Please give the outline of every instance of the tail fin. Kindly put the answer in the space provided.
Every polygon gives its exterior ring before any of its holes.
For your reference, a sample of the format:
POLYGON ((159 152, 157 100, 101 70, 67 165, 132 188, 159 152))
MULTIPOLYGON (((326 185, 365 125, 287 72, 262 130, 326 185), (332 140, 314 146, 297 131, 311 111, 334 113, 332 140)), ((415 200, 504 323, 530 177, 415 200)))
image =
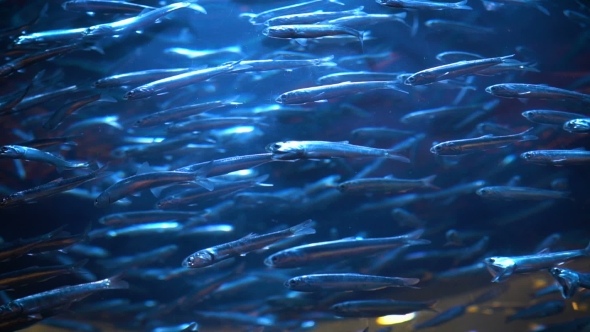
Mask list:
POLYGON ((456 9, 470 10, 474 9, 471 7, 466 5, 466 4, 468 1, 466 0, 464 0, 454 4, 456 9))
POLYGON ((300 224, 297 225, 290 228, 290 230, 292 234, 292 236, 305 235, 315 234, 316 233, 315 229, 311 227, 314 223, 314 221, 313 220, 309 219, 300 224))
POLYGON ((107 286, 104 288, 111 289, 125 289, 129 288, 129 284, 125 281, 121 279, 123 275, 123 273, 116 275, 107 279, 108 281, 105 286, 107 286))
POLYGON ((406 163, 410 163, 411 162, 409 158, 398 155, 396 150, 387 150, 385 157, 389 159, 393 159, 398 161, 406 163))
POLYGON ((590 242, 584 250, 583 248, 584 253, 588 256, 590 256, 590 242))
MULTIPOLYGON (((420 279, 416 278, 398 278, 399 282, 400 280, 404 286, 409 287, 415 285, 420 282, 420 279)), ((411 287, 414 288, 419 288, 417 287, 411 287)))
POLYGON ((432 183, 436 177, 438 175, 433 175, 420 179, 424 187, 431 188, 438 190, 440 190, 440 188, 433 184, 432 183))

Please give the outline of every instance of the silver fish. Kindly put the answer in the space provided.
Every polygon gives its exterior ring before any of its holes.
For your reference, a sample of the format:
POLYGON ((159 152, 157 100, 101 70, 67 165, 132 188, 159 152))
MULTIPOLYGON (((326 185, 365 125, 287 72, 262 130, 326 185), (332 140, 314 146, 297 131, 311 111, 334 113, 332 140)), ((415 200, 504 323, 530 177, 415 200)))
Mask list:
POLYGON ((573 113, 554 110, 530 110, 522 112, 522 115, 530 121, 535 123, 553 125, 558 125, 563 126, 564 123, 570 120, 581 118, 584 118, 584 115, 573 113))
POLYGON ((305 88, 290 91, 282 94, 276 98, 276 102, 283 104, 302 104, 335 98, 345 96, 352 94, 365 92, 378 89, 385 89, 392 90, 406 94, 408 93, 398 88, 398 81, 366 81, 364 82, 346 82, 322 86, 305 88))
POLYGON ((317 141, 287 141, 283 142, 277 142, 267 145, 266 150, 273 154, 272 158, 276 160, 289 160, 306 159, 329 158, 351 158, 374 157, 383 157, 393 159, 404 162, 409 163, 409 159, 396 154, 397 150, 380 149, 350 144, 346 141, 339 142, 317 141))
POLYGON ((190 68, 174 68, 170 69, 156 69, 125 73, 110 76, 102 78, 93 83, 92 87, 100 89, 125 86, 126 85, 138 85, 148 83, 168 77, 188 72, 194 70, 190 68))
POLYGON ((586 134, 590 133, 590 118, 580 118, 578 119, 569 120, 563 124, 563 129, 571 133, 586 134))
POLYGON ((235 241, 216 246, 198 251, 190 255, 182 261, 182 266, 190 268, 199 268, 209 266, 221 261, 238 256, 243 256, 252 251, 258 250, 285 238, 307 234, 315 234, 315 229, 311 228, 312 221, 308 220, 300 224, 281 231, 261 235, 253 234, 253 233, 235 241))
POLYGON ((67 161, 58 157, 57 157, 50 153, 41 151, 37 149, 23 146, 13 145, 6 145, 1 147, 0 148, 0 158, 22 159, 23 160, 35 161, 47 163, 55 166, 58 172, 65 170, 80 168, 87 168, 91 165, 88 163, 78 163, 67 161))
POLYGON ((414 278, 409 278, 387 277, 361 274, 351 273, 334 273, 332 274, 313 274, 300 276, 289 279, 283 285, 289 289, 302 292, 316 292, 329 290, 332 291, 360 291, 377 290, 390 287, 410 287, 418 283, 420 279, 414 278))
POLYGON ((362 15, 366 14, 363 12, 364 6, 361 6, 355 9, 344 11, 330 12, 318 11, 314 12, 293 14, 275 17, 272 18, 263 23, 268 26, 285 25, 311 24, 329 20, 336 19, 342 17, 356 15, 362 15))
POLYGON ((572 100, 586 103, 590 103, 590 95, 564 89, 543 85, 516 83, 505 83, 503 84, 498 84, 487 87, 485 91, 490 94, 498 97, 507 98, 523 98, 530 99, 553 100, 572 100))
POLYGON ((522 153, 520 157, 527 162, 536 164, 545 165, 561 166, 570 165, 585 165, 590 163, 590 151, 574 149, 575 150, 542 150, 530 151, 522 153))
POLYGON ((341 26, 325 24, 302 24, 300 25, 283 25, 269 26, 262 31, 262 34, 270 38, 289 39, 312 38, 317 38, 330 36, 349 35, 356 37, 359 41, 362 49, 364 48, 363 43, 363 33, 357 30, 345 26, 341 26))
POLYGON ((432 175, 421 179, 399 179, 391 177, 379 178, 368 178, 351 180, 340 183, 337 187, 338 190, 344 193, 355 193, 359 192, 363 193, 374 192, 405 192, 409 190, 421 188, 438 188, 431 183, 436 177, 436 175, 432 175))
POLYGON ((552 199, 569 198, 570 193, 561 191, 541 189, 527 187, 509 186, 492 186, 480 188, 475 193, 484 198, 491 199, 518 200, 541 200, 552 199))
POLYGON ((396 8, 412 9, 429 10, 450 10, 454 9, 461 10, 472 10, 472 7, 466 5, 467 1, 468 0, 464 0, 456 3, 440 2, 421 0, 376 0, 377 3, 384 6, 396 8))
POLYGON ((531 128, 521 133, 512 135, 500 136, 487 135, 475 138, 464 139, 444 142, 435 145, 429 150, 436 155, 458 155, 498 148, 502 147, 515 142, 533 140, 539 139, 536 136, 528 134, 534 128, 531 128))

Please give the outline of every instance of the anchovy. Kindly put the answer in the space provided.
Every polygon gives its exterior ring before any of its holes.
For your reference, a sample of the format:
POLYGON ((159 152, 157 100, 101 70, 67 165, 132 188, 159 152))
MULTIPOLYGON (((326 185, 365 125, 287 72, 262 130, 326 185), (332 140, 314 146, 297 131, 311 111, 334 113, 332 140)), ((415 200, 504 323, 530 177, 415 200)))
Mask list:
POLYGON ((143 224, 137 224, 114 229, 107 232, 106 235, 111 238, 125 236, 131 236, 154 235, 163 234, 174 233, 178 232, 183 229, 183 225, 175 221, 165 221, 163 222, 159 222, 143 224))
POLYGON ((332 3, 335 4, 343 5, 343 4, 334 0, 312 0, 305 2, 297 3, 292 5, 276 8, 269 10, 256 14, 242 14, 242 16, 250 17, 249 18, 250 23, 255 24, 262 24, 272 18, 284 15, 294 14, 299 13, 324 5, 332 3))
POLYGON ((449 9, 466 10, 472 10, 472 7, 466 5, 467 0, 459 1, 461 2, 451 3, 420 0, 376 0, 377 3, 384 6, 396 8, 410 9, 429 10, 445 10, 449 9))
POLYGON ((342 72, 325 75, 317 79, 317 84, 322 85, 333 84, 347 82, 379 81, 390 81, 388 82, 398 81, 399 73, 380 72, 362 71, 357 72, 342 72))
POLYGON ((467 60, 435 67, 420 71, 408 77, 403 83, 407 85, 421 85, 430 84, 439 81, 458 77, 466 75, 470 75, 489 67, 502 63, 506 59, 513 57, 515 55, 509 55, 501 57, 488 58, 473 60, 467 60))
POLYGON ((0 115, 9 114, 13 113, 14 111, 12 109, 21 102, 28 93, 32 86, 33 86, 33 82, 26 87, 26 88, 22 90, 10 95, 8 99, 8 100, 2 102, 0 106, 0 115))
POLYGON ((76 274, 81 272, 79 268, 85 265, 87 259, 70 265, 49 266, 39 267, 35 266, 0 274, 0 289, 12 289, 15 287, 21 287, 33 283, 45 281, 58 276, 68 274, 76 274))
POLYGON ((398 81, 366 81, 364 82, 346 82, 328 85, 324 85, 316 87, 312 87, 294 90, 281 94, 275 101, 281 104, 301 104, 345 96, 352 94, 365 92, 378 89, 387 89, 396 91, 407 94, 407 92, 398 88, 398 81))
POLYGON ((355 193, 359 192, 363 193, 370 192, 403 192, 414 189, 423 188, 438 188, 431 183, 436 177, 436 175, 432 175, 421 179, 399 179, 390 177, 380 178, 371 178, 357 179, 343 182, 337 185, 337 189, 344 193, 355 193))
POLYGON ((501 282, 507 280, 512 274, 527 273, 553 268, 556 265, 569 261, 576 258, 590 256, 590 243, 585 249, 557 252, 547 252, 543 251, 534 255, 503 257, 491 257, 484 259, 487 269, 494 278, 491 282, 501 282))
POLYGON ((268 267, 281 268, 299 267, 314 263, 339 260, 351 257, 366 256, 406 245, 427 244, 431 241, 420 239, 418 238, 423 234, 424 230, 419 230, 403 235, 394 237, 361 239, 357 238, 346 238, 338 240, 308 244, 287 249, 276 253, 266 258, 264 262, 268 267))
POLYGON ((496 100, 490 102, 473 104, 458 106, 446 106, 430 109, 415 111, 405 115, 399 120, 403 123, 408 124, 437 120, 448 117, 471 114, 476 111, 482 110, 487 111, 491 111, 500 103, 496 100))
POLYGON ((210 170, 211 162, 198 170, 194 172, 179 172, 175 171, 157 172, 149 172, 128 177, 112 185, 101 193, 95 200, 94 205, 98 207, 105 207, 127 196, 145 190, 165 186, 172 184, 184 182, 191 182, 213 189, 210 185, 204 178, 210 170))
POLYGON ((106 215, 101 217, 98 221, 101 224, 109 226, 117 225, 118 226, 141 224, 164 221, 181 221, 193 218, 199 215, 197 212, 175 211, 146 210, 148 211, 139 211, 125 212, 106 215))
POLYGON ((71 44, 69 45, 61 46, 36 52, 35 53, 18 58, 2 65, 0 65, 0 77, 9 75, 29 66, 72 51, 80 47, 80 45, 76 44, 71 44))
POLYGON ((206 10, 202 7, 196 4, 188 2, 178 2, 149 11, 134 17, 114 22, 96 25, 87 28, 83 33, 84 38, 104 37, 108 36, 119 35, 130 32, 133 32, 153 23, 159 19, 177 10, 184 8, 188 8, 206 14, 206 10))
POLYGON ((40 45, 49 44, 66 43, 70 43, 74 41, 82 39, 87 28, 83 27, 84 28, 63 29, 51 30, 32 33, 20 36, 15 40, 15 45, 40 45))
POLYGON ((335 57, 331 56, 321 58, 298 60, 244 60, 240 61, 241 67, 231 70, 231 73, 256 72, 275 70, 287 70, 312 66, 320 66, 335 65, 331 61, 335 57))
POLYGON ((580 287, 583 288, 590 289, 590 274, 577 272, 572 270, 559 267, 552 267, 549 272, 552 276, 558 283, 563 298, 570 298, 574 296, 580 287))
POLYGON ((271 153, 262 153, 264 154, 259 154, 236 156, 220 159, 210 161, 191 165, 176 169, 175 171, 182 172, 193 172, 203 167, 209 163, 211 163, 211 169, 208 174, 208 176, 213 177, 237 171, 252 168, 266 163, 278 161, 272 158, 273 154, 271 153))
POLYGON ((153 113, 138 120, 134 123, 134 127, 148 127, 166 123, 167 122, 176 121, 208 111, 217 108, 234 105, 241 105, 241 103, 230 101, 215 101, 203 103, 186 105, 165 110, 153 113))
POLYGON ((216 197, 222 197, 230 194, 245 188, 251 187, 266 180, 269 175, 264 175, 254 178, 236 181, 212 181, 215 189, 211 192, 204 188, 199 188, 191 189, 163 198, 156 203, 156 207, 160 209, 172 209, 193 204, 197 204, 200 201, 204 201, 216 197))
POLYGON ((403 315, 413 312, 425 310, 434 311, 433 306, 438 302, 435 300, 420 302, 400 301, 384 299, 377 299, 375 300, 357 300, 338 303, 331 306, 330 309, 336 316, 343 317, 350 317, 367 318, 384 316, 389 315, 403 315))
POLYGON ((182 266, 190 268, 199 268, 209 266, 221 261, 238 256, 243 256, 252 251, 258 250, 278 241, 286 238, 296 236, 308 234, 315 234, 315 229, 311 228, 312 221, 308 220, 300 224, 280 231, 260 235, 250 234, 238 240, 198 251, 190 255, 182 261, 182 266))
POLYGON ((121 275, 89 283, 58 288, 17 299, 4 305, 0 306, 0 319, 3 321, 17 317, 53 311, 62 311, 68 308, 72 302, 79 301, 93 294, 98 291, 113 289, 124 289, 128 288, 128 283, 120 279, 121 275))
POLYGON ((92 87, 100 89, 125 86, 128 85, 139 85, 155 81, 194 70, 190 68, 173 68, 171 69, 156 69, 125 73, 102 78, 93 83, 92 87))
MULTIPOLYGON (((403 13, 389 14, 367 14, 350 16, 342 17, 322 22, 324 24, 344 26, 357 29, 384 22, 389 22, 394 21, 399 22, 408 27, 411 27, 404 21, 408 13, 402 12, 403 13)), ((339 60, 342 61, 342 58, 339 60)))
POLYGON ((505 83, 503 84, 498 84, 487 87, 485 91, 490 94, 498 97, 507 98, 523 98, 530 99, 553 100, 572 100, 586 103, 590 103, 590 95, 564 89, 543 85, 516 83, 505 83))
POLYGON ((46 130, 52 130, 56 128, 63 120, 63 119, 87 105, 100 100, 102 95, 98 94, 92 94, 94 95, 89 95, 74 101, 66 104, 54 111, 50 117, 44 122, 43 127, 46 130))
POLYGON ((286 15, 282 16, 274 17, 263 23, 268 26, 285 25, 311 24, 329 20, 336 19, 342 17, 356 15, 361 15, 366 14, 361 10, 365 9, 363 5, 355 9, 345 11, 329 12, 320 11, 316 12, 302 13, 286 15))
POLYGON ((25 160, 42 162, 50 164, 55 166, 58 172, 69 169, 83 168, 87 168, 91 165, 88 163, 78 163, 67 161, 57 157, 52 154, 28 147, 15 145, 7 145, 0 147, 0 158, 20 159, 25 160))
POLYGON ((364 127, 355 129, 351 133, 351 135, 356 138, 373 139, 393 139, 404 138, 415 134, 415 132, 411 131, 402 130, 383 127, 364 127))
POLYGON ((470 34, 491 34, 496 31, 492 28, 484 27, 459 21, 440 19, 432 19, 425 22, 425 26, 431 28, 447 30, 455 31, 470 34))
POLYGON ((336 273, 332 274, 313 274, 300 276, 289 279, 284 284, 288 289, 303 292, 316 292, 328 290, 335 291, 358 291, 377 290, 390 287, 411 287, 420 281, 416 278, 408 278, 388 277, 369 275, 350 273, 336 273))
POLYGON ((121 269, 127 269, 152 264, 159 261, 162 261, 175 253, 178 249, 178 245, 169 245, 130 256, 122 256, 96 261, 101 265, 108 269, 116 270, 121 269))
POLYGON ((393 159, 408 163, 409 159, 396 154, 397 150, 380 149, 350 144, 346 141, 339 142, 317 141, 286 141, 273 143, 266 145, 266 150, 272 153, 272 158, 276 160, 291 160, 306 159, 329 158, 344 158, 381 157, 393 159))
POLYGON ((476 193, 483 198, 492 199, 517 200, 536 200, 557 199, 570 198, 570 193, 561 191, 541 189, 527 187, 507 186, 493 186, 491 187, 484 187, 477 190, 476 193))
POLYGON ((563 129, 571 133, 586 134, 590 133, 590 118, 580 118, 578 119, 569 120, 563 124, 563 129))
POLYGON ((356 37, 359 41, 362 49, 364 48, 363 44, 363 33, 357 30, 344 26, 324 24, 310 24, 308 25, 303 24, 299 25, 283 25, 269 26, 262 31, 262 34, 271 38, 287 39, 310 38, 317 38, 330 36, 347 35, 356 37))
POLYGON ((13 207, 25 203, 32 202, 37 199, 47 197, 67 191, 77 187, 84 183, 97 179, 105 175, 106 166, 91 173, 66 179, 58 179, 36 187, 29 189, 17 192, 5 197, 0 200, 0 208, 13 207))
POLYGON ((522 112, 522 115, 530 121, 535 123, 553 125, 558 125, 563 126, 564 123, 570 120, 584 118, 584 115, 579 114, 553 110, 529 110, 522 112))
POLYGON ((444 142, 435 145, 429 150, 436 155, 459 155, 503 147, 515 142, 534 140, 538 139, 538 137, 533 135, 527 134, 535 128, 531 128, 521 133, 512 135, 500 136, 487 135, 475 138, 457 140, 444 142))
POLYGON ((129 100, 141 99, 150 97, 154 95, 164 94, 177 89, 193 84, 207 80, 215 76, 230 72, 234 69, 240 68, 238 63, 232 63, 210 68, 196 70, 164 78, 135 88, 125 93, 123 97, 124 99, 129 100))
POLYGON ((570 165, 584 165, 590 163, 590 151, 574 149, 575 150, 542 150, 530 151, 522 153, 520 157, 527 162, 536 164, 545 165, 561 166, 570 165))
POLYGON ((157 8, 124 1, 106 0, 70 0, 62 3, 62 8, 67 11, 84 12, 93 12, 103 14, 117 14, 140 13, 146 10, 154 10, 157 8))

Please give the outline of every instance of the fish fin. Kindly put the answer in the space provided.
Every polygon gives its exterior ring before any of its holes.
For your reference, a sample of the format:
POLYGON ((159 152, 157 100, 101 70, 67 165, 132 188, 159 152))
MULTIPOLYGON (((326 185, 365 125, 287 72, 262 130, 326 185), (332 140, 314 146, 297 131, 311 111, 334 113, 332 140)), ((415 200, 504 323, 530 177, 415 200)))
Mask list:
POLYGON ((136 175, 144 174, 147 173, 151 173, 155 172, 150 166, 148 162, 144 162, 138 169, 136 173, 136 175))
POLYGON ((300 224, 294 226, 290 228, 290 230, 292 234, 291 236, 305 235, 314 234, 316 233, 315 229, 311 227, 314 223, 314 221, 310 219, 309 219, 300 224))
POLYGON ((535 254, 539 255, 544 254, 548 254, 550 253, 550 249, 549 248, 545 248, 543 249, 537 253, 535 254))
POLYGON ((170 186, 159 186, 161 187, 151 188, 150 189, 151 193, 157 198, 161 195, 162 190, 170 186))
POLYGON ((432 180, 433 182, 437 176, 436 174, 429 176, 422 179, 421 180, 421 181, 425 187, 432 188, 438 190, 440 190, 440 188, 432 184, 432 180))
POLYGON ((84 265, 88 263, 89 259, 85 258, 87 259, 83 259, 72 264, 70 266, 71 271, 76 273, 80 273, 79 269, 83 267, 84 265))
MULTIPOLYGON (((420 279, 416 278, 399 278, 399 280, 403 282, 404 286, 412 286, 420 282, 420 279)), ((418 288, 417 286, 416 288, 418 288)))
POLYGON ((590 242, 584 250, 583 248, 584 253, 589 256, 590 256, 590 242))
POLYGON ((193 182, 201 186, 209 191, 213 191, 215 187, 213 182, 205 178, 198 178, 193 181, 193 182))
POLYGON ((129 288, 129 284, 125 281, 121 279, 123 277, 124 273, 119 274, 109 278, 108 277, 109 283, 107 287, 109 289, 125 289, 129 288))
POLYGON ((410 163, 411 162, 409 158, 401 156, 397 154, 400 151, 396 150, 386 150, 386 154, 385 157, 389 159, 393 159, 398 161, 406 163, 410 163))
POLYGON ((207 13, 206 9, 199 5, 195 3, 191 3, 187 8, 189 8, 204 14, 208 14, 207 13))
POLYGON ((214 165, 213 161, 211 161, 200 167, 197 171, 193 172, 196 173, 197 177, 206 177, 210 172, 213 169, 214 165))

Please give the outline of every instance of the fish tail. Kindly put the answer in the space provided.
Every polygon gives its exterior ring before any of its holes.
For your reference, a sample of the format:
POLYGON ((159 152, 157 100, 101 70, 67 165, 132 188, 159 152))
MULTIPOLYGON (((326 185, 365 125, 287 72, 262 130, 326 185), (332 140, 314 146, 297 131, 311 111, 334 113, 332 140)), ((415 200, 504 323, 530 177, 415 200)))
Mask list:
POLYGON ((539 138, 535 135, 531 135, 526 133, 528 133, 531 132, 534 128, 531 127, 525 131, 519 134, 517 134, 521 137, 521 141, 537 140, 539 138))
POLYGON ((206 9, 199 5, 194 3, 192 3, 186 8, 189 8, 204 14, 208 14, 207 13, 206 9))
POLYGON ((538 4, 535 7, 540 11, 546 15, 549 16, 551 15, 549 11, 544 7, 538 4))
POLYGON ((406 157, 398 155, 397 152, 399 151, 395 150, 386 150, 385 158, 392 159, 406 163, 410 163, 410 159, 406 157))
POLYGON ((436 189, 436 190, 440 190, 441 189, 432 183, 436 177, 437 175, 435 174, 421 179, 421 181, 425 187, 436 189))
POLYGON ((69 270, 70 271, 73 273, 82 273, 83 271, 81 268, 89 261, 88 259, 84 259, 70 265, 69 270))
POLYGON ((316 233, 315 229, 311 227, 314 223, 314 221, 310 219, 305 221, 300 224, 294 226, 289 229, 292 234, 292 236, 305 235, 315 234, 316 233))
POLYGON ((589 243, 586 248, 583 249, 584 253, 588 256, 590 256, 590 243, 589 243))
MULTIPOLYGON (((403 284, 403 285, 407 287, 415 285, 420 282, 420 279, 416 278, 399 278, 399 279, 403 284)), ((414 288, 419 288, 417 287, 416 287, 414 288)))
POLYGON ((433 307, 437 304, 438 301, 436 300, 431 300, 426 302, 427 306, 427 310, 432 311, 438 313, 439 311, 433 307))
POLYGON ((425 230, 423 229, 418 229, 404 235, 405 238, 412 239, 418 239, 424 234, 425 230))
POLYGON ((358 36, 357 36, 359 40, 361 47, 361 53, 364 53, 364 37, 365 31, 356 31, 358 32, 358 36))
POLYGON ((466 5, 468 1, 469 0, 465 0, 455 3, 455 5, 457 9, 472 10, 473 8, 469 6, 466 5))
POLYGON ((121 279, 123 277, 123 273, 122 273, 109 278, 108 278, 106 283, 105 288, 110 289, 125 289, 129 288, 129 284, 125 281, 121 279))
POLYGON ((328 2, 335 4, 341 5, 345 5, 345 4, 336 0, 328 0, 328 2))

